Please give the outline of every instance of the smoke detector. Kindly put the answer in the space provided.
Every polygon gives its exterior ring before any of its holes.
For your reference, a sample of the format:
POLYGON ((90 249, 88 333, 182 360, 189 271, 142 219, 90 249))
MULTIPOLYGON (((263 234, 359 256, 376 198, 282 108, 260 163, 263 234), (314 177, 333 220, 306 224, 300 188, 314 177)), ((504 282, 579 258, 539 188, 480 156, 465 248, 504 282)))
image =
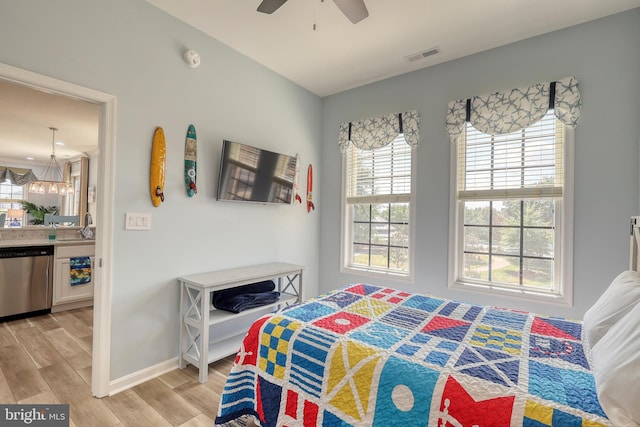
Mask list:
POLYGON ((187 50, 184 54, 184 59, 187 64, 192 68, 197 68, 200 64, 200 57, 198 53, 196 51, 192 50, 187 50))

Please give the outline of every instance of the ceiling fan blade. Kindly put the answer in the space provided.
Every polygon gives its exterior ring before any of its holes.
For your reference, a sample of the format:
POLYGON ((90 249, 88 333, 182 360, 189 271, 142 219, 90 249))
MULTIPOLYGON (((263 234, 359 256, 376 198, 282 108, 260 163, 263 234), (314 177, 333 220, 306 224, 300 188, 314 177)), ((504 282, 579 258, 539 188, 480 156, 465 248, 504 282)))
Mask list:
POLYGON ((363 0, 334 0, 334 2, 346 17, 354 24, 359 22, 365 18, 369 16, 367 8, 363 0))
POLYGON ((258 7, 256 11, 267 14, 271 14, 274 12, 284 4, 287 0, 263 0, 258 7))

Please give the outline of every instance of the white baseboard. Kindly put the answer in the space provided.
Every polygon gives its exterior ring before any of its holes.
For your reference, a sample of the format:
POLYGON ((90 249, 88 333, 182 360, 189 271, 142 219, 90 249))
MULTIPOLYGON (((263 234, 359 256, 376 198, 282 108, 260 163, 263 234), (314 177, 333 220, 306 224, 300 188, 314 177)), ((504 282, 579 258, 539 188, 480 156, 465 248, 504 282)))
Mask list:
POLYGON ((178 363, 178 357, 176 357, 157 364, 109 382, 109 396, 113 395, 159 376, 163 374, 179 368, 178 363))

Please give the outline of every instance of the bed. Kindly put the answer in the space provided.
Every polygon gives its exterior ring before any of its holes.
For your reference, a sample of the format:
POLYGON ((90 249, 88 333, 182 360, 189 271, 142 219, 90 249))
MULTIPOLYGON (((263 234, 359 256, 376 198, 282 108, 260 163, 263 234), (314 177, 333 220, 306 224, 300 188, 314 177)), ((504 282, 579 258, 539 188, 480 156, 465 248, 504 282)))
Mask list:
POLYGON ((634 271, 625 271, 615 278, 604 294, 587 313, 583 321, 548 316, 496 307, 476 305, 364 283, 355 283, 257 320, 247 333, 224 388, 215 422, 219 426, 419 426, 466 427, 479 426, 580 426, 584 427, 638 425, 640 396, 640 327, 640 275, 634 271))

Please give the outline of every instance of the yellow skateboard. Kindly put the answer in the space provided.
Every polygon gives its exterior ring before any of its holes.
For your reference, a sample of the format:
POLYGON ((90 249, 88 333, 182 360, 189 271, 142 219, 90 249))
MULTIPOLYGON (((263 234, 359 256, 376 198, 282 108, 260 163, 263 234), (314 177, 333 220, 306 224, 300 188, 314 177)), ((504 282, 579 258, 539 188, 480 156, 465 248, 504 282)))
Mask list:
POLYGON ((150 193, 152 202, 155 207, 158 207, 164 200, 165 167, 166 161, 166 146, 164 133, 162 127, 157 127, 154 133, 151 155, 150 176, 150 193))

